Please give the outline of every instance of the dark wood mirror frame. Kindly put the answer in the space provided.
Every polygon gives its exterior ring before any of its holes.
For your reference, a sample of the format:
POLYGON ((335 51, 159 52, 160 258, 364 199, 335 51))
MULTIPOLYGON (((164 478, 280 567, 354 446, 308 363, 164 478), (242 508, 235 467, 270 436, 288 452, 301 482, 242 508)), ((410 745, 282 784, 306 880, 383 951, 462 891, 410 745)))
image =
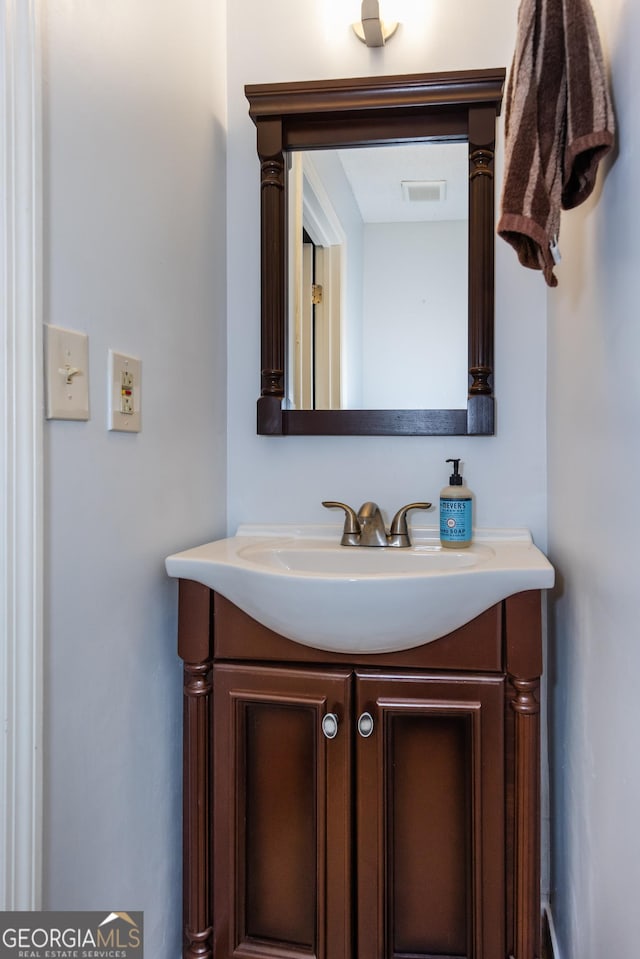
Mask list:
POLYGON ((494 328, 494 159, 496 118, 501 106, 505 69, 289 83, 249 85, 244 88, 257 129, 257 148, 261 166, 261 393, 258 403, 258 433, 268 435, 493 435, 494 429, 493 364, 494 328), (468 363, 470 381, 467 408, 447 410, 290 410, 284 408, 287 316, 287 212, 286 158, 288 151, 366 146, 448 139, 468 141, 469 150, 468 363))

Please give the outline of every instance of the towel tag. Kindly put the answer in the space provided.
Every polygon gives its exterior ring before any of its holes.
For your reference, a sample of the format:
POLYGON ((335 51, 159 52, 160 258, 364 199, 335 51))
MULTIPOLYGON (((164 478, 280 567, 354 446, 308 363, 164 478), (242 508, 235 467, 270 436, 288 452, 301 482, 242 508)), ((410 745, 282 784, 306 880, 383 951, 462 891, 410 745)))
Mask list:
POLYGON ((557 235, 554 235, 553 239, 549 246, 550 252, 553 259, 556 265, 560 263, 562 258, 558 244, 558 239, 557 235))

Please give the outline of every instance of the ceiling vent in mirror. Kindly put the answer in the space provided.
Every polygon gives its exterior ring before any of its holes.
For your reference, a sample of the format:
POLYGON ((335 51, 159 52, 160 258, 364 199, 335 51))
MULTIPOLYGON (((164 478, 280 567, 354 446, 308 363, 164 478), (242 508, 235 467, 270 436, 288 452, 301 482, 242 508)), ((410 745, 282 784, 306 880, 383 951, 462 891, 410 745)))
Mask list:
POLYGON ((405 180, 401 182, 402 191, 404 200, 411 202, 440 202, 444 200, 446 196, 446 180, 421 181, 417 180, 405 180))

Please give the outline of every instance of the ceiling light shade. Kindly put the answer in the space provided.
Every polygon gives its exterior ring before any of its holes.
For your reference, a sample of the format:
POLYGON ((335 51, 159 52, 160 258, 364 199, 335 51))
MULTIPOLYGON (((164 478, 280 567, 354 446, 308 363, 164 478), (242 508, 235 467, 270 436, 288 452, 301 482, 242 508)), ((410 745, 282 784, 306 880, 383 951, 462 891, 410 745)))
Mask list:
POLYGON ((380 18, 379 0, 362 0, 361 11, 361 22, 357 22, 352 25, 354 31, 360 40, 370 47, 381 47, 394 34, 398 26, 398 22, 383 22, 380 18))

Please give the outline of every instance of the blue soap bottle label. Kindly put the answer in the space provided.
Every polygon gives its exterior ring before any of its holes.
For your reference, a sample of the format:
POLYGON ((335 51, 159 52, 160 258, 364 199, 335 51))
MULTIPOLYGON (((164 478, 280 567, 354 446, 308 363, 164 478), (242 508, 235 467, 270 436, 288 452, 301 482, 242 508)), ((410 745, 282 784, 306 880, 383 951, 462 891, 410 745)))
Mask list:
POLYGON ((462 498, 450 499, 442 497, 440 501, 440 539, 453 543, 468 543, 472 537, 472 498, 462 498))

